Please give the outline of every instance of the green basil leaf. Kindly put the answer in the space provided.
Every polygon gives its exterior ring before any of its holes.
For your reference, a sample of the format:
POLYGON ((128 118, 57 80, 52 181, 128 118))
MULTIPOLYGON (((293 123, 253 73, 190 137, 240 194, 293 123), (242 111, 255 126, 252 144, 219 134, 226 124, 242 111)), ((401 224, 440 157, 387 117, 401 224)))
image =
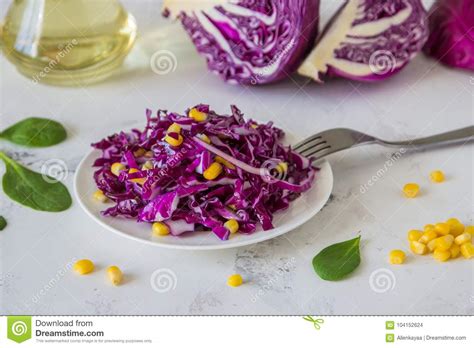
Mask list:
POLYGON ((57 212, 68 209, 72 203, 71 197, 67 189, 62 183, 54 181, 52 177, 46 177, 51 180, 46 181, 44 176, 29 169, 24 167, 7 156, 0 151, 0 157, 4 162, 6 166, 6 172, 3 177, 2 184, 4 192, 13 200, 21 204, 40 211, 57 212))
POLYGON ((32 117, 23 120, 13 125, 0 133, 0 137, 20 145, 31 147, 45 147, 54 145, 59 143, 66 139, 67 135, 65 128, 59 123, 55 121, 43 118, 32 117))
POLYGON ((0 216, 0 231, 4 230, 6 228, 7 224, 7 223, 6 219, 2 216, 0 216))
POLYGON ((359 248, 360 240, 360 236, 356 238, 329 246, 324 249, 314 257, 312 262, 314 270, 322 279, 331 281, 340 280, 353 271, 360 265, 360 252, 359 248))

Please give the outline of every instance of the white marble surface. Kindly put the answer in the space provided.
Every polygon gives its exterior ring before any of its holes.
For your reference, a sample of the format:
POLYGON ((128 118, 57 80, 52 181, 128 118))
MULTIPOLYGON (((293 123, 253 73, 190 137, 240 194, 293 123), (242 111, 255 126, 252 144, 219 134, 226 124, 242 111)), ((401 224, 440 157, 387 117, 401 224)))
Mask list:
MULTIPOLYGON (((460 259, 440 265, 430 257, 415 257, 409 254, 406 265, 392 266, 387 263, 388 252, 395 247, 407 250, 406 231, 455 216, 467 223, 473 224, 473 144, 461 146, 422 152, 404 154, 382 175, 377 174, 394 150, 375 146, 358 148, 330 157, 336 179, 333 196, 325 208, 304 226, 273 240, 248 247, 212 252, 173 251, 140 244, 108 232, 89 219, 76 203, 68 211, 59 214, 43 213, 19 206, 0 194, 1 212, 10 224, 0 235, 0 313, 61 314, 447 314, 474 314, 473 262, 460 259), (312 257, 327 245, 354 237, 360 233, 362 237, 362 263, 348 279, 337 282, 326 282, 316 277, 311 264, 312 257), (171 291, 156 292, 149 282, 157 269, 169 269, 176 276, 171 291), (70 271, 71 260, 88 257, 97 263, 97 271, 87 277, 78 277, 70 271), (127 274, 127 282, 116 289, 108 284, 103 269, 110 264, 118 264, 127 274), (421 196, 411 201, 402 197, 401 186, 407 182, 417 182, 422 186, 421 196), (235 272, 243 274, 246 284, 236 289, 225 286, 226 277, 235 272), (432 169, 443 169, 448 180, 439 186, 429 182, 428 175, 432 169), (359 188, 377 175, 376 181, 364 194, 359 188), (377 286, 370 283, 371 275, 381 281, 377 286), (388 270, 389 278, 383 278, 384 269, 388 270)), ((270 120, 302 138, 315 132, 335 127, 350 127, 389 139, 402 139, 427 135, 473 124, 474 77, 465 72, 449 70, 420 55, 402 72, 389 81, 369 85, 340 80, 317 85, 298 78, 270 86, 253 88, 226 85, 209 73, 185 39, 171 45, 164 39, 151 45, 145 41, 134 50, 122 74, 99 85, 74 89, 32 84, 1 57, 1 123, 3 128, 27 116, 38 115, 60 120, 68 129, 69 138, 61 145, 45 149, 28 149, 1 142, 0 147, 20 162, 39 171, 46 160, 59 159, 65 162, 68 170, 64 182, 71 190, 75 168, 91 143, 116 130, 125 129, 144 122, 144 108, 163 108, 180 111, 191 105, 206 101, 217 111, 226 112, 230 104, 236 104, 249 116, 265 121, 270 120), (176 71, 162 76, 153 73, 148 65, 149 56, 158 49, 170 49, 177 55, 176 71)), ((155 34, 147 32, 158 12, 139 16, 148 39, 155 34)))

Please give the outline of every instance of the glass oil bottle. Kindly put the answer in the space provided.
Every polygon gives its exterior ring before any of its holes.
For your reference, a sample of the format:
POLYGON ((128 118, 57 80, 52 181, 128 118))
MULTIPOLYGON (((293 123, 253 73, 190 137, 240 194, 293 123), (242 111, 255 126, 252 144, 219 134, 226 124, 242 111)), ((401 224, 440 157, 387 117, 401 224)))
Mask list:
POLYGON ((45 83, 68 86, 82 86, 97 82, 109 76, 120 66, 133 45, 136 38, 137 29, 135 20, 122 6, 118 0, 14 0, 4 21, 3 34, 3 50, 6 56, 17 68, 20 72, 32 79, 33 83, 45 83))

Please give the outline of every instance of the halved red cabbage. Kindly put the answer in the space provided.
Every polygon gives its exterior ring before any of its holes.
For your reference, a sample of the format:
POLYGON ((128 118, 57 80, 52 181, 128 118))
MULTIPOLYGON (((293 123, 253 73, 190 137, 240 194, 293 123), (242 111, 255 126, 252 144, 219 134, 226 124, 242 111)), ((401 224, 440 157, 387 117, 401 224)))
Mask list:
POLYGON ((430 36, 424 48, 425 53, 435 58, 445 64, 453 67, 474 70, 474 0, 438 0, 433 5, 430 11, 429 19, 430 25, 430 36))
POLYGON ((97 187, 115 204, 102 213, 109 216, 130 218, 142 222, 163 222, 170 228, 171 234, 176 235, 191 231, 211 231, 223 241, 229 237, 229 230, 223 225, 228 219, 238 220, 240 233, 253 233, 259 224, 265 231, 272 228, 273 213, 287 209, 290 203, 311 187, 315 174, 315 169, 308 158, 303 157, 282 144, 283 131, 270 124, 258 124, 251 120, 246 121, 240 111, 235 106, 231 107, 231 115, 218 115, 205 104, 194 107, 207 114, 207 121, 197 122, 189 117, 189 109, 182 115, 161 110, 153 118, 151 111, 147 109, 147 123, 144 130, 135 129, 128 133, 122 132, 110 136, 94 144, 95 148, 101 150, 102 156, 95 161, 94 166, 99 168, 95 171, 94 177, 97 187), (181 126, 180 133, 184 140, 179 147, 172 147, 164 140, 168 129, 173 122, 181 126), (202 174, 215 161, 224 164, 222 173, 215 180, 206 180, 202 174), (127 167, 117 176, 111 172, 111 165, 118 161, 127 167), (130 173, 129 169, 134 167, 137 171, 130 173))
POLYGON ((401 70, 422 48, 428 37, 428 28, 426 12, 419 0, 348 0, 339 10, 329 23, 313 50, 298 69, 299 74, 310 77, 319 82, 326 76, 339 76, 358 81, 379 81, 391 76, 401 70))
POLYGON ((244 0, 236 1, 226 0, 198 1, 194 2, 178 0, 165 1, 165 15, 173 14, 178 16, 197 49, 206 59, 210 70, 221 76, 230 83, 253 84, 264 84, 279 80, 294 72, 312 47, 317 36, 319 17, 319 0, 244 0))

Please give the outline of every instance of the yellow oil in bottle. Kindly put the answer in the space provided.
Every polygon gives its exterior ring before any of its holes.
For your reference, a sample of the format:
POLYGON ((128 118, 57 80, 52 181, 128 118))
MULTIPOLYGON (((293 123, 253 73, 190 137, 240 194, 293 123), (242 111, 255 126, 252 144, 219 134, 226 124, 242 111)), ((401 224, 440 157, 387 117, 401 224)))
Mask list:
POLYGON ((136 36, 136 24, 134 19, 122 6, 117 0, 14 0, 5 18, 3 30, 3 48, 7 58, 14 64, 20 72, 31 78, 34 83, 40 82, 61 85, 77 85, 82 86, 99 81, 111 75, 116 68, 120 66, 134 43, 136 36))

